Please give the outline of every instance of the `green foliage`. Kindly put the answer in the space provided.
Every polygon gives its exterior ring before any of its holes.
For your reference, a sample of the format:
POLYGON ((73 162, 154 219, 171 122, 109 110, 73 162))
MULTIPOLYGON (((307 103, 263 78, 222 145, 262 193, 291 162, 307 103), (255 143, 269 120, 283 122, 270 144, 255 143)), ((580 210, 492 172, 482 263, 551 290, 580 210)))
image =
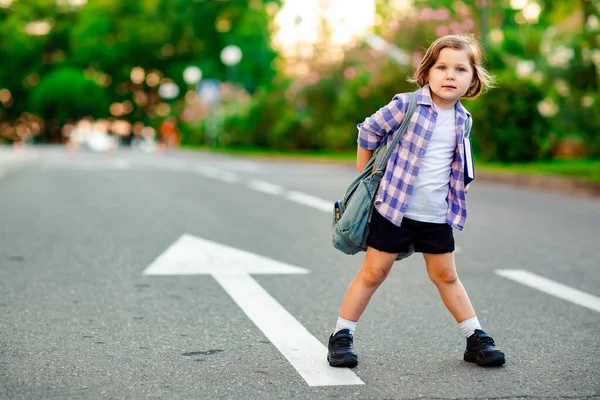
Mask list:
POLYGON ((47 120, 54 120, 64 123, 89 116, 107 117, 109 101, 104 91, 93 81, 86 78, 83 71, 70 67, 66 67, 55 70, 44 76, 40 83, 32 91, 29 102, 29 109, 37 115, 47 120))
POLYGON ((586 31, 567 38, 552 38, 550 45, 551 51, 564 51, 564 49, 572 49, 572 54, 567 53, 565 65, 552 65, 544 59, 540 63, 546 74, 541 86, 545 88, 547 96, 555 102, 560 112, 550 119, 554 131, 558 137, 576 137, 586 142, 589 154, 596 156, 600 155, 600 116, 597 111, 600 104, 600 61, 594 63, 592 54, 597 53, 596 57, 600 58, 600 30, 593 32, 586 31))
POLYGON ((230 143, 235 146, 251 146, 292 150, 314 148, 314 139, 311 135, 315 132, 307 129, 307 111, 297 107, 297 101, 289 101, 286 96, 291 94, 288 80, 282 80, 275 83, 271 90, 259 90, 248 108, 240 113, 229 114, 225 124, 227 134, 230 135, 230 143))
POLYGON ((78 65, 89 66, 108 73, 117 81, 128 79, 129 71, 135 66, 150 67, 152 62, 159 57, 161 46, 168 42, 169 28, 156 13, 155 7, 150 7, 140 0, 131 0, 126 2, 117 1, 91 2, 79 13, 70 38, 70 46, 72 53, 72 61, 78 65))
MULTIPOLYGON (((484 33, 481 23, 486 15, 490 16, 486 29, 502 33, 501 40, 486 40, 486 66, 498 79, 498 87, 472 101, 462 101, 474 116, 473 139, 476 153, 482 161, 522 162, 549 159, 562 139, 574 137, 586 141, 590 156, 600 156, 600 116, 596 111, 599 99, 598 88, 598 68, 590 60, 590 52, 600 47, 600 34, 571 27, 577 16, 579 3, 543 2, 538 24, 517 22, 521 11, 512 9, 508 0, 490 3, 487 15, 476 0, 432 0, 416 2, 424 8, 438 9, 443 7, 449 9, 449 18, 442 21, 436 17, 423 20, 407 18, 385 1, 376 1, 383 20, 375 31, 417 58, 433 39, 439 27, 476 22, 474 33, 484 33), (549 67, 548 62, 558 46, 573 49, 574 56, 565 67, 549 67), (521 72, 523 62, 533 62, 534 70, 528 73, 521 72), (550 25, 561 23, 566 19, 571 20, 568 24, 555 29, 550 25), (560 85, 569 87, 569 94, 560 93, 560 85), (555 109, 546 110, 546 116, 539 111, 553 105, 555 109), (553 29, 559 32, 553 40, 551 33, 553 29)), ((392 64, 380 53, 359 47, 347 53, 343 62, 325 65, 313 61, 311 75, 291 84, 293 88, 277 87, 254 98, 248 119, 238 118, 234 124, 238 132, 245 132, 245 145, 275 146, 286 148, 348 150, 356 146, 356 126, 380 107, 388 103, 394 94, 417 89, 405 82, 411 72, 408 67, 392 64)))
MULTIPOLYGON (((237 77, 236 81, 252 93, 258 88, 270 84, 275 72, 272 65, 277 56, 270 43, 271 16, 266 12, 266 3, 282 4, 280 0, 247 1, 243 0, 218 1, 172 0, 90 0, 81 7, 66 4, 59 6, 55 0, 17 0, 7 7, 0 7, 0 58, 3 62, 0 72, 0 89, 7 89, 15 100, 6 105, 0 104, 0 122, 15 123, 33 105, 38 112, 48 113, 53 108, 59 121, 76 121, 84 110, 93 118, 99 118, 107 115, 111 103, 128 101, 135 105, 132 113, 124 117, 134 121, 148 121, 156 117, 155 108, 158 102, 157 86, 131 82, 130 76, 133 68, 140 67, 147 73, 154 72, 177 83, 181 89, 179 102, 187 90, 182 74, 186 66, 195 65, 201 68, 204 78, 214 78, 224 81, 233 75, 237 77), (99 85, 94 87, 90 100, 97 108, 89 107, 85 100, 77 99, 80 104, 72 104, 67 100, 71 94, 64 88, 77 89, 84 86, 80 74, 74 74, 74 70, 85 71, 85 76, 99 84, 103 92, 101 96, 97 94, 99 85), (220 51, 230 43, 240 47, 244 55, 234 74, 220 60, 220 51), (65 76, 68 67, 77 80, 69 85, 54 87, 60 94, 35 87, 45 82, 46 87, 65 76), (31 23, 47 23, 50 31, 32 33, 31 23), (148 101, 135 103, 135 92, 142 92, 148 101)), ((60 140, 60 132, 54 128, 52 140, 60 140)))
MULTIPOLYGON (((182 111, 185 107, 183 96, 188 88, 181 75, 188 65, 200 66, 204 77, 233 82, 252 96, 249 102, 235 103, 230 99, 203 120, 181 122, 182 139, 185 144, 231 146, 286 150, 347 151, 356 148, 357 125, 391 100, 395 94, 417 89, 406 81, 414 65, 396 65, 381 51, 375 51, 362 42, 347 50, 342 60, 327 60, 332 40, 326 35, 315 46, 315 56, 301 60, 310 69, 300 77, 286 76, 274 68, 285 65, 271 46, 273 14, 266 12, 270 2, 280 6, 283 1, 253 0, 203 1, 193 0, 89 0, 82 8, 58 7, 54 0, 19 0, 0 10, 0 58, 5 61, 0 69, 0 89, 9 89, 13 101, 0 105, 0 122, 13 123, 28 111, 61 124, 89 115, 94 118, 107 117, 110 103, 132 103, 133 111, 122 117, 159 127, 162 118, 155 108, 161 101, 155 84, 131 81, 131 70, 136 67, 174 81, 181 89, 179 97, 173 101, 173 110, 182 111), (234 68, 226 67, 220 60, 221 49, 234 43, 244 52, 241 62, 234 68), (52 28, 47 34, 27 34, 28 22, 48 21, 52 28), (216 141, 211 135, 217 126, 220 132, 216 141), (147 101, 138 103, 140 92, 147 101)), ((600 32, 592 17, 600 18, 597 0, 559 1, 538 1, 542 11, 537 22, 524 23, 523 11, 513 8, 510 0, 487 1, 484 8, 479 0, 415 0, 416 13, 396 9, 393 1, 375 0, 381 21, 373 31, 404 51, 413 63, 419 60, 427 46, 441 33, 466 30, 483 36, 489 71, 498 77, 499 87, 473 101, 462 102, 474 115, 473 138, 476 152, 482 160, 520 162, 551 158, 562 139, 586 143, 588 156, 600 156, 600 86, 600 32), (535 68, 523 73, 523 63, 535 68)), ((321 26, 320 33, 331 33, 331 29, 321 26)), ((56 135, 56 124, 48 124, 56 135)))
POLYGON ((548 157, 551 146, 550 140, 551 136, 550 126, 546 118, 539 114, 538 105, 544 98, 543 90, 528 80, 520 80, 510 73, 499 79, 499 87, 473 101, 472 105, 465 102, 473 117, 473 127, 472 134, 474 150, 481 160, 488 161, 519 162, 541 159, 548 157))
POLYGON ((339 64, 319 66, 302 84, 285 79, 279 80, 268 90, 261 90, 254 97, 244 115, 228 113, 225 124, 225 130, 231 137, 231 146, 254 146, 287 150, 328 150, 345 151, 356 148, 357 132, 357 124, 389 102, 395 94, 404 91, 417 89, 406 82, 406 73, 384 59, 378 65, 376 70, 371 70, 359 60, 354 59, 355 55, 349 54, 345 61, 339 64))

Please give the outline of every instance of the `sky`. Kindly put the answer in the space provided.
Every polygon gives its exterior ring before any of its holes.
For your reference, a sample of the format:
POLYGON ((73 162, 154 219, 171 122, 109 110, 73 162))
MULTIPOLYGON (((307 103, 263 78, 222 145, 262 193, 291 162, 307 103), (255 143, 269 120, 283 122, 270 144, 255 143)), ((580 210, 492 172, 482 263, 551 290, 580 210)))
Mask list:
MULTIPOLYGON (((276 18, 276 24, 280 30, 274 40, 280 45, 283 52, 289 54, 295 51, 297 43, 314 43, 319 39, 318 35, 320 20, 320 0, 285 0, 282 8, 276 18), (301 17, 300 23, 296 24, 296 16, 301 17)), ((332 30, 332 45, 341 45, 349 42, 354 37, 368 31, 374 22, 375 10, 373 0, 327 0, 328 6, 325 10, 325 15, 332 30)))

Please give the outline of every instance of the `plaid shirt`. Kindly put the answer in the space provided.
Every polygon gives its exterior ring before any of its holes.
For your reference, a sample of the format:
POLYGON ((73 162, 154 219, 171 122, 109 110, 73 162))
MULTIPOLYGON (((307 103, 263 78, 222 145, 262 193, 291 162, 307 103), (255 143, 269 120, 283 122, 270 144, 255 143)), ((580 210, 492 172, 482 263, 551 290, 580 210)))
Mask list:
MULTIPOLYGON (((427 85, 417 91, 417 106, 405 133, 396 149, 392 152, 375 198, 375 207, 385 217, 396 225, 400 226, 411 197, 421 161, 426 152, 436 122, 437 114, 433 107, 429 86, 427 85)), ((446 222, 454 228, 463 230, 467 215, 466 206, 463 159, 465 154, 463 141, 465 121, 469 113, 458 101, 455 106, 456 114, 456 129, 457 143, 451 168, 446 222)), ((403 120, 408 108, 409 93, 396 94, 391 102, 357 126, 359 130, 358 139, 359 146, 368 150, 375 150, 389 133, 394 133, 403 120)))

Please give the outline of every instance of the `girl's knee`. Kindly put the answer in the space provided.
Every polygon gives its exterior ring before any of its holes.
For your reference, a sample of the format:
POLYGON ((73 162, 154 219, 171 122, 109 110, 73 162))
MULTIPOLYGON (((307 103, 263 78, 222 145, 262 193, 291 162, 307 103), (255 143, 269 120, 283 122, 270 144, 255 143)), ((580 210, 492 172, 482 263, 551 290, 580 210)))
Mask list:
POLYGON ((430 271, 429 276, 433 283, 437 285, 438 284, 450 284, 454 283, 458 280, 458 276, 455 267, 445 267, 443 268, 439 268, 434 271, 430 271))
POLYGON ((386 279, 389 274, 389 269, 383 268, 379 266, 369 263, 365 263, 361 269, 360 274, 362 278, 364 283, 369 286, 377 286, 381 284, 386 279))
POLYGON ((427 254, 423 255, 427 266, 427 270, 429 277, 434 284, 438 285, 452 284, 458 281, 458 277, 455 266, 453 253, 451 253, 437 255, 427 254))
POLYGON ((377 250, 371 247, 368 247, 359 275, 365 285, 370 286, 379 286, 387 277, 396 259, 396 254, 393 254, 377 250))

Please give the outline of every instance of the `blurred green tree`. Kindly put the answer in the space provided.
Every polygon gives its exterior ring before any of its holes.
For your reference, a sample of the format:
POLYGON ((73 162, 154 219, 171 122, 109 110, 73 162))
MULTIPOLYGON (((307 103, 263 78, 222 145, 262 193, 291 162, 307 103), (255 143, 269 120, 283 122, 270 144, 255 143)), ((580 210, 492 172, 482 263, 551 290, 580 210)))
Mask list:
POLYGON ((104 90, 97 85, 95 81, 86 78, 83 71, 72 67, 64 67, 55 70, 44 76, 39 84, 33 89, 29 98, 29 111, 44 119, 49 129, 45 134, 49 138, 56 138, 61 136, 60 127, 66 123, 92 115, 96 117, 108 117, 109 101, 104 90))
MULTIPOLYGON (((86 107, 90 117, 97 118, 107 114, 106 97, 111 102, 130 102, 133 106, 127 114, 120 117, 147 122, 155 113, 155 106, 162 101, 158 96, 157 82, 132 80, 131 71, 139 67, 147 74, 153 72, 158 79, 168 78, 184 89, 183 70, 191 64, 200 67, 205 78, 214 78, 224 81, 233 76, 220 59, 221 50, 230 43, 240 47, 244 55, 237 69, 237 83, 252 92, 261 86, 269 86, 275 73, 273 62, 278 55, 271 47, 271 25, 274 14, 281 4, 281 0, 240 0, 218 1, 178 0, 90 0, 82 6, 72 6, 69 1, 45 0, 19 0, 0 8, 0 57, 3 61, 0 71, 0 88, 10 91, 12 101, 0 104, 0 118, 12 124, 34 103, 47 113, 50 99, 44 100, 39 97, 51 94, 46 90, 33 90, 55 70, 70 67, 83 72, 88 81, 93 81, 106 93, 95 107, 86 107), (35 91, 35 100, 29 99, 35 91)), ((59 121, 73 121, 81 117, 81 108, 60 110, 59 121)), ((51 84, 64 75, 63 71, 50 79, 51 84)), ((60 140, 60 135, 55 131, 50 135, 52 140, 60 140)), ((180 90, 181 98, 187 90, 180 90)))

